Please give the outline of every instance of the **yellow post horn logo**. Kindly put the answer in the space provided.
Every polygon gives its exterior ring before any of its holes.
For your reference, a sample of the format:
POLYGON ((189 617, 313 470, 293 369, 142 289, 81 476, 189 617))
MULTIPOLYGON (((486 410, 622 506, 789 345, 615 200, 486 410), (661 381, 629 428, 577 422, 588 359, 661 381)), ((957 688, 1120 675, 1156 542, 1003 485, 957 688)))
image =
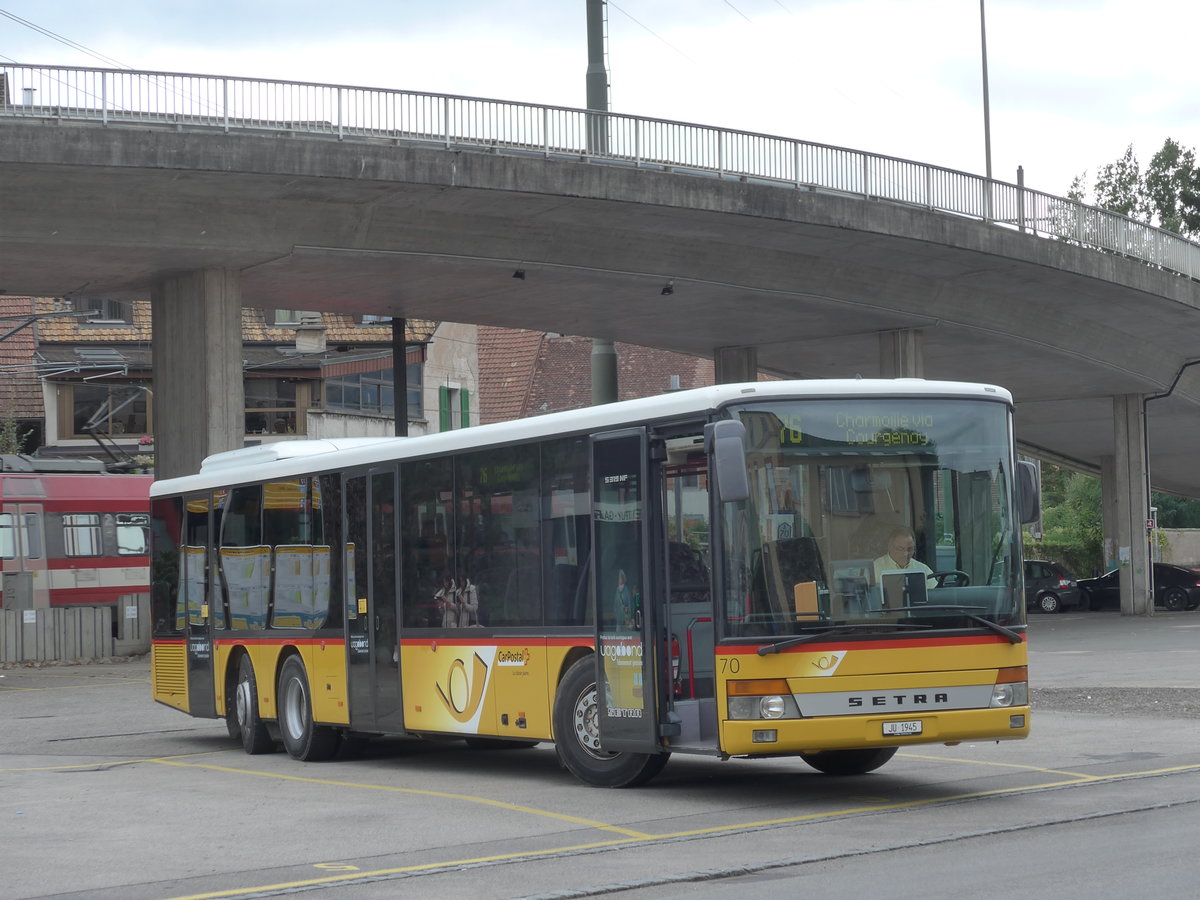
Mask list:
POLYGON ((457 721, 465 724, 476 715, 482 702, 486 683, 488 667, 485 661, 476 654, 473 658, 472 673, 468 675, 465 661, 456 658, 450 665, 446 680, 448 687, 444 688, 440 682, 436 684, 437 691, 448 713, 457 721))

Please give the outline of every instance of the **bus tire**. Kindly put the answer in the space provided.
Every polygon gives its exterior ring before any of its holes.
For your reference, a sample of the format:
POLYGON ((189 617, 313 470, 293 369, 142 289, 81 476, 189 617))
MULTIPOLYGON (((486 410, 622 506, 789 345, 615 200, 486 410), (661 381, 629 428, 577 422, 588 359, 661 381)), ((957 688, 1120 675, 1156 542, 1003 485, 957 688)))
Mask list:
POLYGON ((243 654, 240 659, 235 697, 236 716, 243 748, 247 754, 255 755, 274 751, 275 743, 271 738, 265 723, 259 715, 257 684, 252 662, 248 654, 243 654))
POLYGON ((891 759, 897 751, 896 747, 883 748, 825 751, 810 753, 801 753, 801 758, 812 767, 826 774, 839 776, 864 774, 879 768, 891 759))
POLYGON ((579 660, 570 667, 560 683, 554 702, 553 719, 557 753, 562 764, 580 780, 592 786, 617 788, 638 786, 647 782, 661 771, 669 758, 669 753, 646 754, 629 752, 608 752, 599 747, 598 718, 599 713, 594 657, 588 656, 579 660))
POLYGON ((317 725, 313 721, 309 683, 302 660, 297 655, 291 655, 285 660, 280 673, 277 693, 278 709, 278 723, 284 748, 291 757, 304 761, 324 761, 334 757, 340 746, 340 734, 333 727, 317 725))

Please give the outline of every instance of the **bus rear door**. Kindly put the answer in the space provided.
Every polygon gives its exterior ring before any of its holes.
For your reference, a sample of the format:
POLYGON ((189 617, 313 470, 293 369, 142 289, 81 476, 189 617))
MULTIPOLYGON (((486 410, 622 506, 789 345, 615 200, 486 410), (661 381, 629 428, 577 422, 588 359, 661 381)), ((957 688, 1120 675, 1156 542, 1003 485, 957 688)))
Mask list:
POLYGON ((659 669, 654 636, 656 632, 656 604, 649 601, 652 593, 647 514, 647 439, 644 429, 631 429, 593 436, 591 444, 592 468, 592 573, 596 603, 596 644, 599 740, 603 750, 654 753, 660 750, 656 673, 659 669))
POLYGON ((347 656, 351 728, 365 732, 397 732, 403 729, 398 639, 396 545, 397 477, 393 466, 346 477, 344 490, 347 656))

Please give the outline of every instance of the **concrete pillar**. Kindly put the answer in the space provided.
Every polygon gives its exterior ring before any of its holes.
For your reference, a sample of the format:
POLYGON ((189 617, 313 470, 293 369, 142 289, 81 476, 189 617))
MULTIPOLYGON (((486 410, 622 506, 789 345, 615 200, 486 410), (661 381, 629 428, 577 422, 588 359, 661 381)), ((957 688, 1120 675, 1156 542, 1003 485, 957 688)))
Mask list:
POLYGON ((903 377, 924 378, 923 330, 915 329, 899 329, 892 331, 880 332, 879 337, 880 365, 880 378, 898 378, 903 377))
POLYGON ((1101 501, 1103 545, 1103 563, 1105 572, 1117 567, 1118 501, 1117 499, 1121 489, 1116 478, 1116 458, 1110 454, 1100 457, 1101 501))
POLYGON ((1115 459, 1117 551, 1120 577, 1121 611, 1123 615, 1153 615, 1154 605, 1150 598, 1151 563, 1145 521, 1149 514, 1149 495, 1147 470, 1144 404, 1142 395, 1126 394, 1113 397, 1115 459))
POLYGON ((619 395, 617 356, 613 342, 593 338, 591 361, 592 405, 599 405, 616 401, 619 395))
POLYGON ((211 269, 190 272, 161 281, 152 293, 152 341, 154 365, 155 471, 159 478, 195 473, 206 455, 243 446, 245 428, 242 347, 240 274, 236 271, 211 269))
POLYGON ((715 382, 719 384, 732 384, 758 381, 757 349, 752 347, 719 347, 714 349, 714 372, 715 382))

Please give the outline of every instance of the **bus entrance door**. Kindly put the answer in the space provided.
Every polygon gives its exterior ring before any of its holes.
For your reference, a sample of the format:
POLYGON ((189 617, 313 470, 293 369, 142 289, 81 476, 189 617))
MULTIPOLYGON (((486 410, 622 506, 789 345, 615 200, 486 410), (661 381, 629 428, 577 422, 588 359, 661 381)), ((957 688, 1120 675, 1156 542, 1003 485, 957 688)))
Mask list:
POLYGON ((647 519, 647 442, 644 428, 594 435, 591 443, 592 465, 592 552, 596 607, 596 637, 599 740, 603 750, 654 753, 660 749, 656 672, 662 671, 656 661, 656 604, 643 601, 650 596, 650 574, 647 519))
POLYGON ((351 729, 364 732, 394 732, 402 730, 396 582, 396 475, 394 467, 346 477, 344 492, 347 653, 351 729))
POLYGON ((665 525, 665 579, 663 629, 671 657, 669 703, 680 729, 669 739, 672 749, 710 750, 717 745, 718 731, 715 690, 714 617, 710 539, 711 527, 707 459, 702 451, 701 434, 695 433, 666 439, 659 500, 665 525))

